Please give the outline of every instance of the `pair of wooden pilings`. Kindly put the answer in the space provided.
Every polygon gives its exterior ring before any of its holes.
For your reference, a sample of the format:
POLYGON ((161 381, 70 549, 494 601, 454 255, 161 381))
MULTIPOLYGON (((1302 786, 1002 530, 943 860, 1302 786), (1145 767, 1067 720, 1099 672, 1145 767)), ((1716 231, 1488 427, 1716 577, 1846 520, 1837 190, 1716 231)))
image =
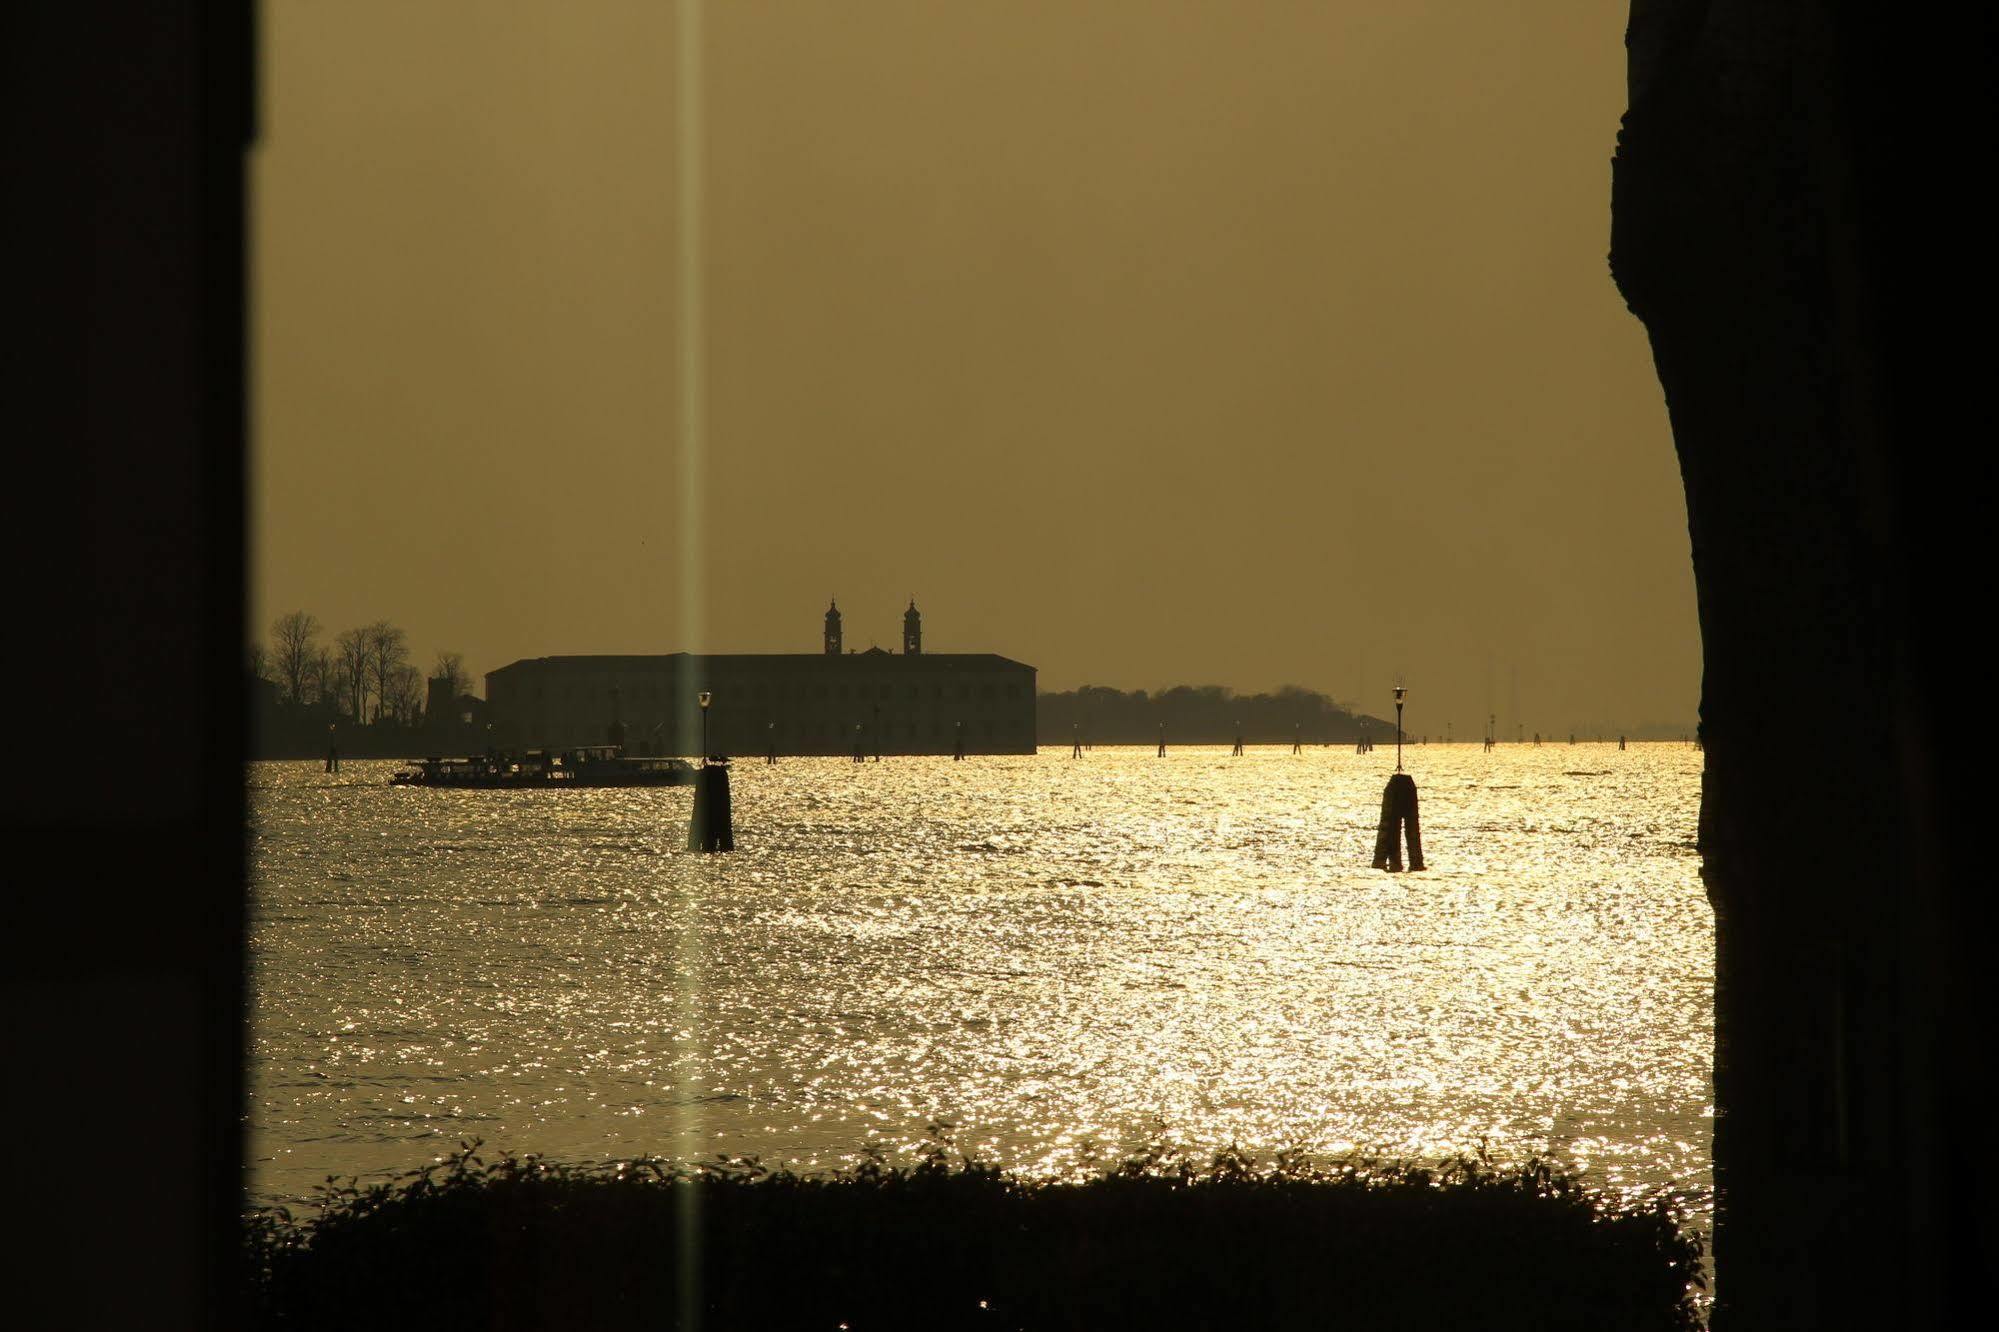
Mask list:
POLYGON ((732 812, 728 768, 726 763, 705 763, 696 771, 693 810, 689 828, 688 850, 702 852, 726 852, 734 849, 732 812))
POLYGON ((1406 833, 1409 871, 1422 871, 1425 867, 1422 853, 1417 791, 1413 778, 1403 771, 1391 775, 1385 790, 1373 862, 1374 868, 1399 872, 1403 870, 1402 842, 1406 833))

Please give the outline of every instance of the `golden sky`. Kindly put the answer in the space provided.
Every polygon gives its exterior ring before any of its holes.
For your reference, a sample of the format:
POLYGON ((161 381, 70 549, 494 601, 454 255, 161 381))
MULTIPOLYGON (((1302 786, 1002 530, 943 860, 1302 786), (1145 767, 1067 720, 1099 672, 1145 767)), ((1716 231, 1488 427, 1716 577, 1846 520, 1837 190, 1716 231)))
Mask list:
POLYGON ((455 648, 476 676, 518 658, 562 652, 815 651, 827 596, 838 595, 850 647, 897 646, 905 598, 916 595, 931 651, 997 651, 1039 667, 1042 687, 1306 684, 1384 713, 1396 671, 1410 684, 1409 729, 1476 737, 1489 710, 1532 731, 1693 718, 1700 654, 1682 493, 1648 345, 1607 275, 1609 162, 1623 98, 1622 6, 1598 1, 709 0, 702 18, 705 632, 688 642, 682 616, 676 12, 669 0, 265 0, 261 142, 253 160, 253 624, 304 607, 333 630, 384 617, 405 627, 420 663, 455 648))

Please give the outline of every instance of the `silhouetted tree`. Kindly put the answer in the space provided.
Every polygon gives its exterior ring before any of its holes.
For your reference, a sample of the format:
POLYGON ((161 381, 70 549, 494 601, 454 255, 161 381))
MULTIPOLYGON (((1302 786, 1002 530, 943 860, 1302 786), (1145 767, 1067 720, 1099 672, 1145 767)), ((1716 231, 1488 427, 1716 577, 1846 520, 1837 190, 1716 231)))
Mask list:
POLYGON ((451 696, 454 700, 470 691, 471 680, 463 665, 462 653, 439 651, 430 678, 449 680, 451 696))
POLYGON ((296 610, 279 617, 272 626, 272 668, 282 691, 282 702, 294 705, 304 702, 306 679, 316 651, 315 639, 320 629, 319 621, 307 611, 296 610))
POLYGON ((396 666, 390 673, 383 709, 388 716, 401 725, 412 726, 419 720, 424 698, 424 677, 416 667, 407 663, 396 666))
POLYGON ((337 684, 337 695, 356 725, 364 722, 369 694, 369 668, 373 658, 371 640, 367 628, 357 628, 344 631, 336 639, 335 673, 337 684))
POLYGON ((336 705, 338 693, 336 664, 333 654, 327 647, 320 646, 314 648, 307 662, 301 685, 301 701, 325 705, 336 705))
POLYGON ((408 652, 406 636, 402 630, 384 620, 377 620, 363 631, 366 637, 367 665, 377 704, 377 721, 387 711, 395 672, 407 662, 408 652))
POLYGON ((266 680, 270 678, 269 673, 270 667, 265 648, 259 642, 248 645, 246 656, 246 671, 252 680, 266 680))

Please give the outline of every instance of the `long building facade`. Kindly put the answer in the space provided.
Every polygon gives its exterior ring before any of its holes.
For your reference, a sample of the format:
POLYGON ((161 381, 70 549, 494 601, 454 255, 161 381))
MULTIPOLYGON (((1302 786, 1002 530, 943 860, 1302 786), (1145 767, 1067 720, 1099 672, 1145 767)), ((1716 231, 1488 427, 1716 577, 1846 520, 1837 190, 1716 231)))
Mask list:
POLYGON ((1026 754, 1035 750, 1035 668, 994 654, 934 654, 921 651, 921 621, 912 603, 904 618, 904 651, 843 651, 837 606, 828 609, 822 652, 814 654, 674 654, 635 656, 556 656, 520 660, 485 675, 491 745, 509 750, 621 743, 633 754, 696 754, 702 752, 701 692, 711 696, 706 721, 707 752, 734 756, 895 754, 1026 754))

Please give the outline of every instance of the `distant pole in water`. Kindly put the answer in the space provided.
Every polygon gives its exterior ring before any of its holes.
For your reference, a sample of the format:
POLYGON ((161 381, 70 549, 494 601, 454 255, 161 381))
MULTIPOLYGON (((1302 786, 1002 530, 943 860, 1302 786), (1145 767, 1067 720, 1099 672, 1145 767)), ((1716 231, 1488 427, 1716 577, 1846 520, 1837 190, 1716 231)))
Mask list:
POLYGON ((1244 751, 1240 720, 1236 726, 1232 756, 1242 756, 1244 751))
POLYGON ((864 740, 864 725, 856 722, 855 731, 853 758, 854 763, 865 763, 864 740))
POLYGON ((1078 725, 1072 724, 1072 748, 1071 759, 1078 759, 1082 758, 1082 747, 1078 725))
POLYGON ((1402 750, 1403 746, 1403 712, 1406 689, 1400 682, 1393 687, 1397 722, 1397 757, 1396 772, 1400 773, 1403 769, 1402 750))
POLYGON ((1166 757, 1166 747, 1164 737, 1164 722, 1159 723, 1159 734, 1157 752, 1157 757, 1166 757))
POLYGON ((325 762, 325 772, 330 773, 336 773, 340 770, 334 724, 329 724, 328 729, 329 734, 327 755, 325 762))
POLYGON ((706 690, 698 692, 697 699, 701 717, 702 749, 702 765, 707 765, 709 758, 707 719, 712 700, 712 693, 706 690))
POLYGON ((1298 755, 1302 753, 1301 724, 1294 723, 1294 743, 1291 751, 1293 755, 1298 755))
POLYGON ((959 761, 965 758, 963 724, 961 720, 955 723, 955 744, 953 756, 954 761, 959 761))
POLYGON ((775 722, 767 722, 767 756, 766 761, 767 765, 774 765, 777 760, 777 750, 775 736, 775 722))
POLYGON ((1618 745, 1620 751, 1626 751, 1626 738, 1620 734, 1618 745))

